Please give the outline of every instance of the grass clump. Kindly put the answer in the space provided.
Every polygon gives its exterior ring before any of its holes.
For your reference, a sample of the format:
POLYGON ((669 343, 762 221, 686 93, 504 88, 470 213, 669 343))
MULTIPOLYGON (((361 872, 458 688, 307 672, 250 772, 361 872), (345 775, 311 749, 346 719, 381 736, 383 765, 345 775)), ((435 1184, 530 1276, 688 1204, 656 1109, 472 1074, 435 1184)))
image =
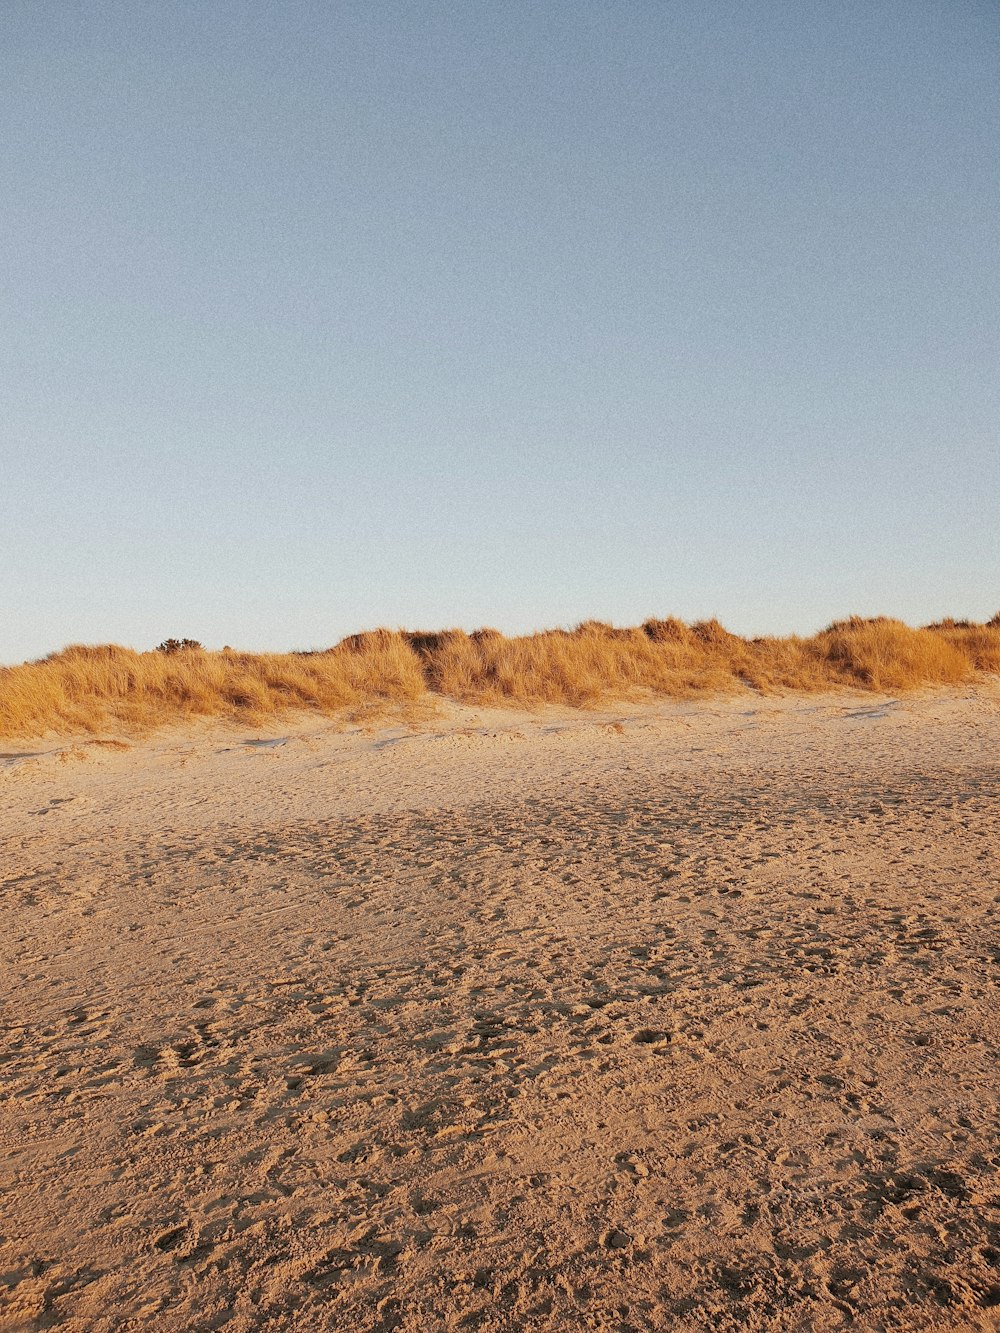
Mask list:
MULTIPOLYGON (((948 634, 933 627, 914 629, 897 620, 884 617, 868 619, 853 617, 833 624, 816 637, 816 647, 834 672, 842 674, 845 682, 876 690, 903 690, 929 684, 957 683, 969 678, 975 666, 972 660, 948 634)), ((1000 635, 993 633, 1000 645, 1000 635)))

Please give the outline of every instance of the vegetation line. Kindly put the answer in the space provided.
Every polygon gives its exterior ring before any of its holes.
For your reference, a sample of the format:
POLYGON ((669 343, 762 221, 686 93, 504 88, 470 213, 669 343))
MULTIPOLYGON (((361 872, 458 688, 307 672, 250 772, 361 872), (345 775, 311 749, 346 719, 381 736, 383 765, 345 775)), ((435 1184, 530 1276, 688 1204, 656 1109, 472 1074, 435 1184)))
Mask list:
POLYGON ((746 639, 731 634, 714 620, 687 625, 673 617, 623 629, 588 620, 571 631, 551 630, 511 639, 494 630, 426 632, 378 630, 352 636, 323 652, 276 654, 205 651, 192 640, 167 640, 157 650, 141 653, 114 645, 69 647, 42 660, 0 669, 0 735, 8 738, 117 729, 144 731, 191 717, 219 717, 254 724, 294 708, 356 717, 426 703, 431 692, 469 703, 524 706, 552 703, 582 706, 650 691, 675 698, 752 689, 766 693, 844 688, 883 691, 966 681, 980 672, 1000 673, 1000 614, 986 624, 945 621, 916 630, 894 619, 856 617, 835 623, 814 636, 746 639))

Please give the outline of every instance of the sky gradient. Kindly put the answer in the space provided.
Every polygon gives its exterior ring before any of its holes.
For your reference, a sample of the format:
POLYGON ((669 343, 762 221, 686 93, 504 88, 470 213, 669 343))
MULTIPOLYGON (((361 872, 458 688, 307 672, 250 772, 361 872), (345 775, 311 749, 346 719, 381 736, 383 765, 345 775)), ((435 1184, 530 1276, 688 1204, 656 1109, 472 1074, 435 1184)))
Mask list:
POLYGON ((83 641, 149 647, 170 635, 257 649, 318 648, 368 626, 539 628, 594 617, 632 624, 649 615, 716 616, 738 633, 809 632, 846 613, 987 618, 1000 608, 1000 8, 991 2, 744 2, 338 3, 327 0, 100 0, 76 6, 5 0, 0 58, 0 208, 5 250, 0 311, 0 663, 83 641))

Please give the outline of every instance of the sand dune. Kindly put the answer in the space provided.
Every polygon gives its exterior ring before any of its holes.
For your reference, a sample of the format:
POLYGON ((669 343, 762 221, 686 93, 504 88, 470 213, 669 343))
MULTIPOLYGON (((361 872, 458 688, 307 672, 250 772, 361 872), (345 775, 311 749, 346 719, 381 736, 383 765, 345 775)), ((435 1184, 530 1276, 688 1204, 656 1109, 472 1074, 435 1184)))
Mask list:
POLYGON ((167 640, 155 651, 141 652, 113 644, 71 646, 38 661, 0 668, 0 738, 21 738, 55 734, 97 736, 108 731, 147 735, 158 728, 211 717, 249 726, 272 725, 297 708, 334 718, 370 719, 393 709, 415 719, 433 712, 441 700, 483 707, 591 706, 617 699, 718 697, 725 694, 900 690, 974 683, 1000 671, 1000 613, 986 624, 949 620, 917 629, 887 617, 850 617, 810 637, 740 638, 712 619, 689 626, 674 618, 646 620, 641 626, 620 629, 598 621, 510 638, 495 630, 426 632, 378 630, 352 635, 326 651, 281 653, 208 652, 193 640, 167 640))
POLYGON ((646 1330, 991 1329, 1000 1306, 997 1112, 1000 684, 985 682, 956 691, 894 697, 837 695, 615 706, 614 711, 510 713, 450 705, 436 720, 345 729, 305 714, 264 733, 198 722, 143 742, 6 744, 0 758, 3 921, 0 1328, 31 1329, 646 1330))

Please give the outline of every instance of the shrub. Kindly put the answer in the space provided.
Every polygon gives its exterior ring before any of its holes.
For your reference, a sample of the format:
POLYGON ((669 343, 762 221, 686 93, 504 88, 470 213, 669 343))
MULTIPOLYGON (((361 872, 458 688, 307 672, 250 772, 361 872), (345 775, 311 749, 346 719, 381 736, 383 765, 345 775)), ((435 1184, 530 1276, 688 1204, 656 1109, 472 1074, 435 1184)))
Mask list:
POLYGON ((188 638, 179 639, 169 638, 159 644, 155 651, 167 654, 173 654, 184 651, 202 650, 202 644, 195 640, 188 638))

